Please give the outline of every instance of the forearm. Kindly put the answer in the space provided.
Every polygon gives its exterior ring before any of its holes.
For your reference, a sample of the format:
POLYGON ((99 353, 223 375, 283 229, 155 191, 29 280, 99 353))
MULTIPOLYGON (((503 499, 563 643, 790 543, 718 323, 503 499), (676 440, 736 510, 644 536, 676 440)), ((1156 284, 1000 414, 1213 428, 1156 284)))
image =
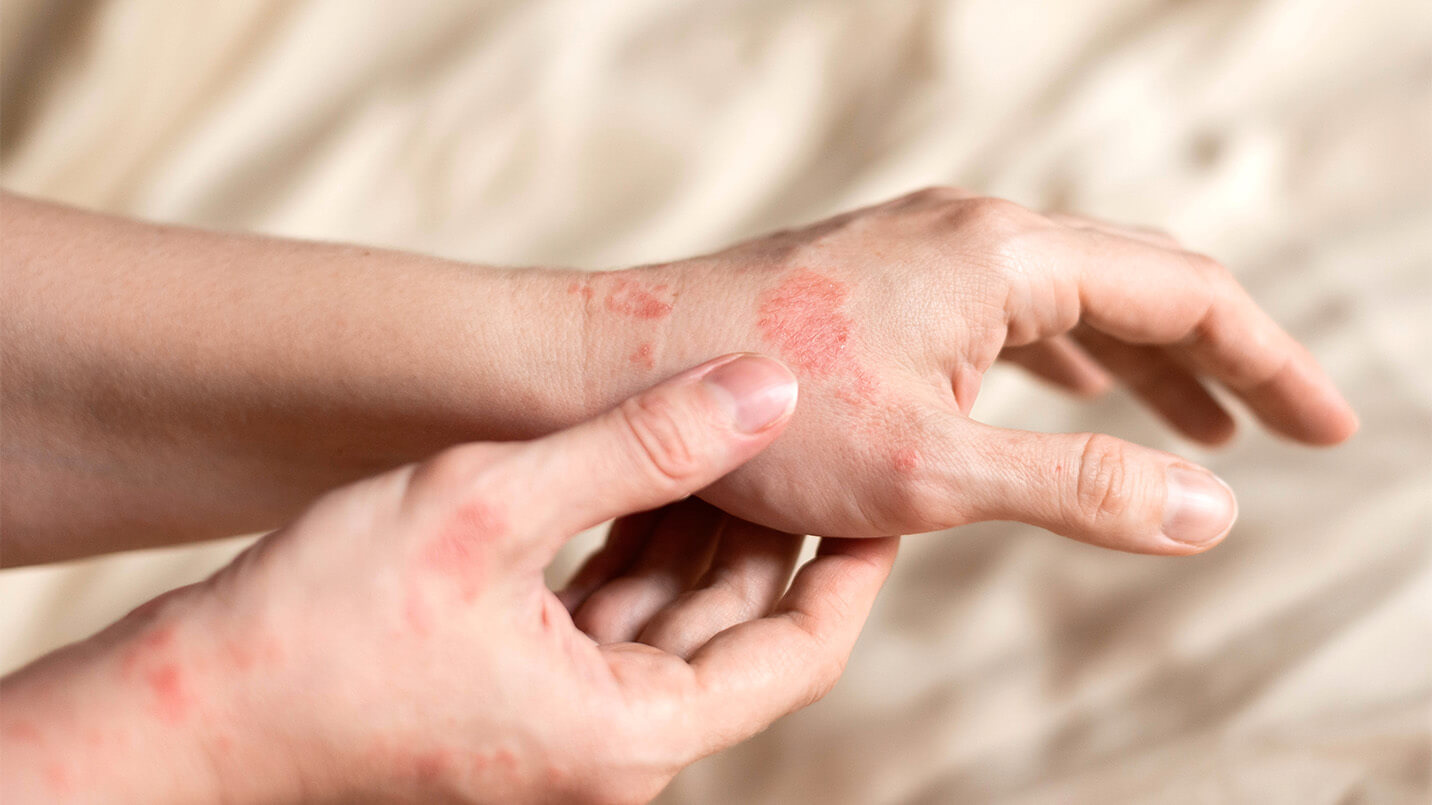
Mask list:
POLYGON ((322 490, 462 440, 522 438, 575 422, 612 395, 589 380, 626 359, 624 343, 590 343, 591 287, 576 272, 490 269, 402 253, 156 226, 6 196, 4 204, 3 387, 4 563, 9 565, 272 528, 322 490))

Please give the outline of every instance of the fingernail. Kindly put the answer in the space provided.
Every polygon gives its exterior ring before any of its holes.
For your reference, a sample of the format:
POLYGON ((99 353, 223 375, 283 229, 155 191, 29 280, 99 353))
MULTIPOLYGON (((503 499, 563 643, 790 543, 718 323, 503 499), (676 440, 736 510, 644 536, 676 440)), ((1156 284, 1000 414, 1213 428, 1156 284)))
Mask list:
POLYGON ((701 381, 728 410, 737 429, 745 433, 756 433, 785 416, 794 406, 797 394, 797 381, 783 364, 768 358, 753 355, 741 357, 720 366, 705 376, 701 381))
POLYGON ((1185 465, 1172 465, 1166 472, 1166 498, 1164 506, 1162 526, 1163 532, 1168 538, 1187 544, 1200 545, 1215 541, 1231 528, 1237 513, 1236 500, 1230 488, 1213 474, 1201 468, 1185 465))

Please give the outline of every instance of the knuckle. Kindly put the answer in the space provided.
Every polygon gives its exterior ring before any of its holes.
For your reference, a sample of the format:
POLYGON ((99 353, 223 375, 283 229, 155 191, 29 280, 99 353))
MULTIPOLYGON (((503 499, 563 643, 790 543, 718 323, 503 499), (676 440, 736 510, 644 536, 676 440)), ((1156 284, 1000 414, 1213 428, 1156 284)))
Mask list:
POLYGON ((951 215, 957 223, 998 234, 1004 233, 1020 224, 1030 213, 1016 203, 1004 199, 989 197, 981 197, 962 201, 951 210, 951 215))
POLYGON ((414 471, 409 485, 416 488, 448 488, 468 483, 483 475, 496 457, 488 444, 465 444, 446 449, 419 465, 414 471))
POLYGON ((808 693, 806 705, 813 704, 823 699, 833 690, 845 671, 847 660, 845 656, 829 652, 818 663, 812 677, 811 686, 808 693))
POLYGON ((699 450, 700 442, 690 418, 682 408, 668 397, 660 395, 641 395, 623 402, 617 409, 635 461, 663 488, 682 487, 698 475, 702 468, 702 457, 699 450))
POLYGON ((945 526, 946 521, 950 519, 949 503, 946 497, 938 487, 918 479, 905 482, 897 486, 895 492, 901 515, 899 521, 926 530, 935 530, 945 526))
POLYGON ((1075 509, 1082 518, 1093 524, 1121 520, 1127 515, 1133 504, 1129 480, 1133 473, 1127 445, 1116 438, 1102 434, 1089 434, 1085 438, 1079 455, 1074 494, 1075 509))
POLYGON ((916 191, 909 196, 917 200, 929 202, 943 202, 952 201, 964 197, 964 193, 955 187, 942 185, 931 185, 916 191))
POLYGON ((1221 281, 1230 276, 1229 270, 1218 260, 1208 255, 1197 252, 1184 252, 1184 258, 1193 273, 1212 281, 1221 281))

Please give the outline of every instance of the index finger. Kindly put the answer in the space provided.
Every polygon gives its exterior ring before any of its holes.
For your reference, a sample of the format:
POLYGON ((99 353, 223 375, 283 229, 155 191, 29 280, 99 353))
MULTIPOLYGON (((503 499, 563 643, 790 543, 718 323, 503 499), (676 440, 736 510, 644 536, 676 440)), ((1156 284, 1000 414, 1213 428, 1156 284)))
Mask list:
POLYGON ((1083 256, 1066 267, 1077 281, 1082 319, 1094 328, 1132 344, 1166 344, 1198 371, 1213 377, 1245 401, 1265 425, 1296 440, 1317 444, 1333 444, 1345 440, 1357 429, 1356 415, 1308 351, 1270 318, 1221 264, 1205 256, 1090 230, 1065 230, 1066 236, 1082 239, 1066 252, 1083 256))

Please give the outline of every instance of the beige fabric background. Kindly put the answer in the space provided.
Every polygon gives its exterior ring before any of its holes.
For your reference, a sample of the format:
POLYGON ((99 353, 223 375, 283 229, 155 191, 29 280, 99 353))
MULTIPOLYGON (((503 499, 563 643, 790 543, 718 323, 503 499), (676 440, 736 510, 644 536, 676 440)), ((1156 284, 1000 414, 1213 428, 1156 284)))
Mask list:
MULTIPOLYGON (((911 539, 843 682, 826 701, 680 776, 663 801, 711 803, 1426 802, 1432 790, 1432 61, 1432 9, 1425 0, 840 2, 836 0, 592 0, 508 2, 10 2, 4 2, 0 180, 6 188, 156 219, 388 245, 491 262, 605 267, 676 257, 933 183, 958 183, 1038 207, 1060 206, 1165 227, 1230 264, 1256 296, 1324 361, 1363 415, 1364 431, 1346 447, 1324 453, 1288 446, 1248 427, 1231 449, 1207 455, 1171 438, 1124 396, 1078 406, 1002 369, 987 381, 976 416, 1050 431, 1100 429, 1198 457, 1239 490, 1243 517, 1225 546, 1182 561, 1115 555, 1006 523, 911 539)), ((0 574, 0 663, 5 669, 96 628, 157 591, 203 576, 243 544, 231 542, 0 574)))

